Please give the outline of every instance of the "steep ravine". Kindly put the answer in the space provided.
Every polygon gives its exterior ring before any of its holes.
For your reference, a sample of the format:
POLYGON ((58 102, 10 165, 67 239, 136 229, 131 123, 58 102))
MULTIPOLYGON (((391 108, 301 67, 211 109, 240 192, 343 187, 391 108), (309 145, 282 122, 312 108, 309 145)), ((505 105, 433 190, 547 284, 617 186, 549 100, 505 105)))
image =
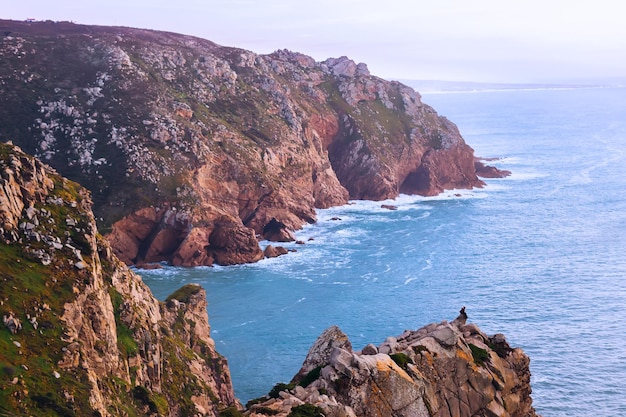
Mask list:
POLYGON ((265 55, 218 45, 202 39, 170 33, 117 27, 84 26, 63 22, 19 22, 0 20, 0 141, 10 140, 91 191, 98 225, 109 240, 114 253, 127 264, 164 261, 186 266, 253 262, 263 258, 257 238, 291 239, 291 231, 316 220, 315 209, 347 203, 348 199, 388 199, 401 193, 433 195, 445 189, 480 187, 473 151, 464 141, 455 125, 422 102, 420 95, 406 85, 372 76, 366 66, 344 57, 318 62, 307 56, 284 50, 265 55), (268 230, 269 223, 282 225, 280 230, 268 230))

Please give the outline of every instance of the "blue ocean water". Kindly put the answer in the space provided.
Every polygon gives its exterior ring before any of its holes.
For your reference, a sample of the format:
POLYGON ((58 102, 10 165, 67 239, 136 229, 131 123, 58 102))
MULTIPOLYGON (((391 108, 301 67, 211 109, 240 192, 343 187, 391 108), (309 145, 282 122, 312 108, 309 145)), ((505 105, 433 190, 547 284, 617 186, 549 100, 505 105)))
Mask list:
POLYGON ((198 283, 207 288, 211 329, 219 352, 228 358, 237 396, 243 401, 266 394, 276 382, 288 382, 298 370, 310 346, 324 329, 336 323, 347 333, 356 349, 429 323, 453 319, 464 305, 471 320, 488 333, 504 333, 512 346, 522 347, 531 359, 534 406, 541 415, 548 416, 626 416, 626 398, 623 387, 626 376, 626 134, 626 88, 589 89, 472 92, 424 95, 422 100, 456 123, 478 156, 502 158, 492 164, 513 171, 511 178, 488 180, 484 189, 448 192, 433 198, 403 196, 389 203, 398 206, 397 212, 380 208, 381 202, 360 202, 319 212, 319 221, 297 233, 306 245, 288 245, 298 252, 252 265, 190 269, 166 267, 162 270, 140 272, 157 297, 162 299, 185 283, 198 283))

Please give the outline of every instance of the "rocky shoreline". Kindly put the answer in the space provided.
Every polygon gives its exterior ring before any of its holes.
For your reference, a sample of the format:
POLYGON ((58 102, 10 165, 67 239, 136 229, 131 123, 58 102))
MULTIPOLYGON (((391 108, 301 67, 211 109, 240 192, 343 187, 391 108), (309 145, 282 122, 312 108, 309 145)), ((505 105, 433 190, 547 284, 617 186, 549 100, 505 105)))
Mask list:
POLYGON ((392 337, 379 346, 369 345, 355 352, 347 336, 334 326, 325 331, 312 346, 299 372, 289 384, 279 384, 266 396, 243 407, 236 399, 226 359, 217 352, 210 334, 205 291, 197 285, 186 285, 159 303, 141 279, 116 258, 106 240, 98 233, 89 192, 14 146, 0 144, 0 314, 4 318, 0 331, 0 414, 40 416, 211 416, 276 416, 377 417, 390 416, 467 417, 474 416, 535 417, 531 396, 529 358, 519 349, 510 347, 503 335, 488 336, 468 321, 464 308, 454 321, 433 324, 392 337))
POLYGON ((408 86, 371 75, 366 65, 342 56, 319 62, 300 53, 284 50, 262 55, 189 36, 140 29, 78 25, 67 22, 20 22, 0 20, 2 71, 0 71, 0 141, 11 141, 91 191, 98 228, 106 235, 115 254, 128 265, 166 261, 181 266, 248 263, 263 258, 258 239, 283 241, 294 231, 316 220, 316 209, 344 204, 350 199, 385 200, 403 194, 435 195, 446 189, 465 189, 484 186, 478 175, 498 175, 498 171, 475 162, 473 149, 464 141, 455 125, 422 101, 420 94, 408 86), (285 225, 277 234, 271 225, 285 225))

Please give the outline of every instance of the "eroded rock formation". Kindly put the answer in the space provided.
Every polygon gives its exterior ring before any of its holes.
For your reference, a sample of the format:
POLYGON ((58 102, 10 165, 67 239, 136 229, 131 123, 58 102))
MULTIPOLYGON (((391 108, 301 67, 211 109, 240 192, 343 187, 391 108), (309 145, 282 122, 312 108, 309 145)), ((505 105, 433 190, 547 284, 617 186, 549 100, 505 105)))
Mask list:
MULTIPOLYGON (((3 318, 0 335, 0 414, 39 416, 58 415, 111 416, 128 415, 201 416, 236 415, 241 407, 235 397, 226 360, 215 351, 208 324, 206 294, 198 285, 186 285, 169 296, 165 302, 158 302, 141 280, 113 255, 110 245, 98 235, 87 190, 55 173, 52 169, 14 147, 0 143, 0 314, 3 318)), ((502 334, 488 336, 472 323, 468 323, 464 308, 454 321, 435 323, 388 339, 379 346, 369 344, 357 353, 348 338, 337 326, 327 329, 313 345, 292 383, 275 386, 270 396, 254 402, 245 413, 250 416, 287 416, 292 412, 331 417, 435 416, 444 417, 496 416, 505 417, 536 417, 531 398, 529 359, 519 348, 511 348, 502 334)), ((222 247, 224 235, 220 225, 207 236, 214 248, 222 247)), ((242 238, 249 238, 248 231, 241 229, 242 238)))
POLYGON ((171 295, 165 304, 156 300, 142 280, 114 256, 108 243, 98 235, 89 193, 77 184, 63 178, 49 167, 9 145, 0 144, 0 315, 4 317, 0 340, 0 415, 119 416, 123 415, 216 416, 227 406, 237 406, 226 360, 217 353, 210 335, 204 290, 197 286, 187 286, 171 295))
POLYGON ((297 407, 308 406, 328 417, 350 416, 369 417, 395 416, 400 417, 461 417, 484 416, 515 417, 536 417, 531 398, 529 359, 520 348, 511 348, 502 334, 487 336, 476 325, 466 323, 466 316, 463 309, 461 315, 452 322, 434 323, 414 331, 406 331, 398 337, 391 337, 379 346, 367 345, 361 352, 354 351, 348 338, 336 326, 326 330, 313 345, 301 369, 290 384, 277 385, 268 396, 252 402, 247 414, 254 417, 270 414, 284 417, 297 407))
POLYGON ((259 259, 257 238, 273 220, 286 226, 284 233, 269 236, 281 240, 306 223, 315 222, 315 209, 344 204, 349 198, 379 200, 396 197, 400 193, 434 195, 445 189, 483 186, 476 174, 473 151, 463 140, 456 126, 422 102, 420 95, 409 87, 372 76, 365 65, 343 57, 317 62, 304 55, 284 50, 267 55, 217 45, 209 41, 176 34, 125 28, 87 26, 51 22, 31 23, 0 21, 0 120, 0 139, 9 139, 56 168, 62 174, 85 185, 93 194, 95 214, 115 253, 127 263, 169 261, 177 265, 248 262, 259 259), (218 244, 226 231, 236 237, 230 245, 218 244))

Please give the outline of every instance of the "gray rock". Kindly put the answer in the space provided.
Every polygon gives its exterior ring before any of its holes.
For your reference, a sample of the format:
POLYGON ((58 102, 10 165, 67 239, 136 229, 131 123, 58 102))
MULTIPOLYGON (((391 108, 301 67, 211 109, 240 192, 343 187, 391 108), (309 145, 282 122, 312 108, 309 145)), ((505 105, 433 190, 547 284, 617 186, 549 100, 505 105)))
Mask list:
POLYGON ((3 316, 3 320, 4 324, 9 330, 12 334, 16 334, 18 331, 22 329, 22 326, 21 321, 10 312, 8 316, 6 315, 3 316))
POLYGON ((20 224, 20 229, 27 231, 31 231, 31 230, 35 229, 36 225, 30 222, 24 222, 20 224))
POLYGON ((299 381, 312 370, 319 366, 325 366, 331 362, 331 356, 335 349, 339 348, 352 353, 352 346, 347 336, 336 326, 331 326, 320 335, 309 351, 298 374, 294 377, 294 381, 299 381))
POLYGON ((367 64, 363 63, 358 63, 356 69, 356 75, 361 76, 369 76, 370 74, 367 64))
POLYGON ((350 371, 352 363, 353 355, 352 353, 340 348, 335 348, 332 352, 330 359, 331 364, 340 374, 348 375, 352 373, 350 371))
POLYGON ((458 339, 456 334, 453 329, 448 326, 442 326, 432 332, 432 337, 436 339, 442 346, 450 347, 456 345, 458 339))
POLYGON ((37 211, 33 206, 29 207, 25 210, 27 218, 30 220, 32 220, 35 215, 36 215, 37 211))
POLYGON ((373 344, 369 344, 363 348, 362 353, 364 355, 375 355, 379 353, 378 350, 378 348, 373 344))
POLYGON ((379 349, 379 353, 389 354, 391 353, 391 349, 389 345, 383 344, 379 349))
MULTIPOLYGON (((333 74, 337 76, 354 77, 357 70, 357 66, 355 62, 345 56, 338 58, 331 58, 327 59, 324 63, 326 64, 333 74)), ((363 71, 362 67, 360 71, 363 71)))

